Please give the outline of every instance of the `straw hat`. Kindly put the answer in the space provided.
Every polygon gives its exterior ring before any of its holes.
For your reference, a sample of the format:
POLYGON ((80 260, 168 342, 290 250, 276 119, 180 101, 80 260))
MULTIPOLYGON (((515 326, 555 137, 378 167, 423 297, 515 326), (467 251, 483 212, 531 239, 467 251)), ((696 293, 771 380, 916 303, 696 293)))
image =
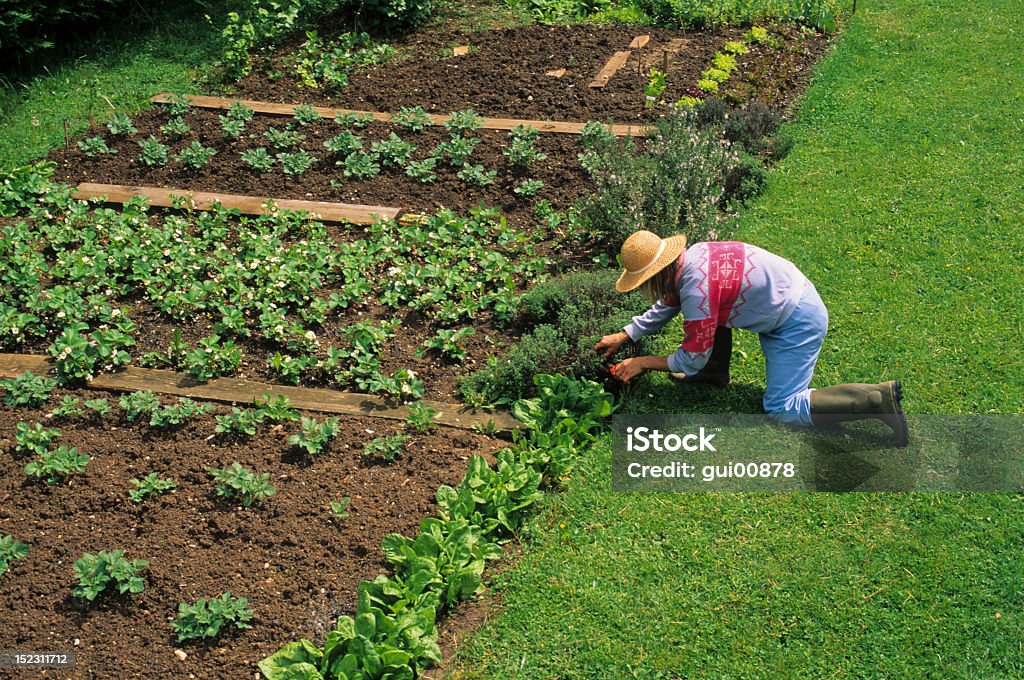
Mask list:
POLYGON ((686 235, 679 234, 663 239, 652 232, 643 230, 633 233, 623 244, 621 250, 621 262, 626 268, 614 286, 618 292, 628 292, 634 290, 679 257, 686 245, 686 235))

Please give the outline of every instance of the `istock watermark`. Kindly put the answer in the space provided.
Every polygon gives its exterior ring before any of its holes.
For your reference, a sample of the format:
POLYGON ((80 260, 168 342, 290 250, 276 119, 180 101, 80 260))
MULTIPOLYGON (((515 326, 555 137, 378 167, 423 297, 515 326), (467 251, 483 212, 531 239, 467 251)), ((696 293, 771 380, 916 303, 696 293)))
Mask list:
POLYGON ((967 492, 979 491, 1024 492, 1024 415, 907 415, 912 441, 907 448, 892 448, 888 429, 875 421, 854 421, 833 429, 793 428, 776 423, 766 416, 729 414, 617 415, 613 421, 612 487, 615 492, 859 492, 936 491, 967 492))

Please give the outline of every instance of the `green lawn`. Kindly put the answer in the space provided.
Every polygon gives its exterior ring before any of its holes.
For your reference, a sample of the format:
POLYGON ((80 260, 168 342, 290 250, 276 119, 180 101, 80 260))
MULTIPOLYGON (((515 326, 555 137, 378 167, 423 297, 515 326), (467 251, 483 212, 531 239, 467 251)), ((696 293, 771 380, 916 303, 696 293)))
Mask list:
MULTIPOLYGON (((476 678, 773 677, 1024 677, 1024 502, 1020 495, 954 494, 627 495, 610 493, 609 446, 606 439, 585 457, 562 495, 552 496, 527 533, 523 558, 494 584, 505 610, 463 645, 450 675, 476 678)), ((830 310, 831 322, 815 385, 899 378, 905 383, 907 410, 924 413, 1021 412, 1024 405, 1024 369, 1017 343, 1022 336, 1024 185, 1024 93, 1018 85, 1024 75, 1024 17, 1016 0, 966 1, 886 0, 861 4, 833 53, 822 66, 792 131, 799 143, 776 172, 765 196, 744 215, 737 236, 794 260, 817 285, 830 310)), ((753 335, 739 332, 732 390, 675 389, 658 375, 634 389, 630 412, 757 410, 764 366, 753 335)), ((678 339, 673 335, 662 342, 667 353, 678 339)))
POLYGON ((131 19, 89 36, 81 44, 68 47, 64 54, 47 56, 48 61, 37 65, 39 76, 15 82, 0 79, 0 164, 22 164, 39 157, 64 144, 64 124, 66 120, 72 140, 88 128, 90 115, 100 122, 108 121, 115 109, 132 113, 146 106, 150 96, 160 91, 194 91, 198 79, 211 68, 219 55, 215 29, 204 18, 204 11, 220 22, 230 2, 215 0, 207 3, 164 3, 162 7, 144 12, 138 9, 131 19))

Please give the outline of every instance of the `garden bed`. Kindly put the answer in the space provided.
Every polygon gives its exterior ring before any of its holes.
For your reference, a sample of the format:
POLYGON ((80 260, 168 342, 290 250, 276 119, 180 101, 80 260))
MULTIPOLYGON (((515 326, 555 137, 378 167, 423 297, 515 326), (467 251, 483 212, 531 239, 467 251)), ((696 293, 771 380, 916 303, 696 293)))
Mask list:
MULTIPOLYGON (((342 431, 328 451, 313 458, 286 443, 299 423, 262 427, 258 436, 243 440, 215 434, 210 415, 169 431, 125 421, 118 408, 103 417, 94 414, 69 420, 46 417, 65 394, 85 400, 112 397, 106 392, 57 390, 47 408, 31 410, 0 406, 0 530, 31 546, 28 558, 14 561, 0 591, 0 605, 6 614, 0 622, 0 638, 7 649, 74 651, 78 660, 74 672, 54 672, 53 677, 90 677, 110 673, 123 677, 253 677, 256 662, 296 636, 320 637, 332 628, 338 614, 353 609, 357 584, 385 570, 379 543, 388 532, 414 533, 421 519, 432 513, 437 486, 457 484, 465 471, 465 462, 473 453, 488 456, 501 443, 476 433, 442 427, 428 434, 413 433, 402 454, 392 466, 370 463, 361 451, 368 440, 410 429, 400 423, 369 418, 344 418, 342 431), (84 472, 65 484, 51 485, 25 477, 23 469, 32 456, 15 452, 13 433, 18 422, 41 422, 62 432, 59 441, 91 457, 84 472), (216 596, 225 591, 247 599, 255 613, 251 628, 207 642, 177 643, 170 623, 180 603, 216 596), (90 605, 72 595, 72 563, 88 551, 124 549, 129 560, 146 559, 144 592, 133 595, 102 595, 90 605), (223 468, 235 462, 269 475, 276 494, 248 509, 218 497, 206 467, 223 468), (129 501, 130 480, 152 473, 175 480, 177 489, 139 504, 129 501), (335 519, 328 504, 351 497, 348 519, 335 519), (176 648, 188 654, 183 661, 174 656, 176 648)), ((219 406, 213 414, 227 415, 231 408, 219 406)))

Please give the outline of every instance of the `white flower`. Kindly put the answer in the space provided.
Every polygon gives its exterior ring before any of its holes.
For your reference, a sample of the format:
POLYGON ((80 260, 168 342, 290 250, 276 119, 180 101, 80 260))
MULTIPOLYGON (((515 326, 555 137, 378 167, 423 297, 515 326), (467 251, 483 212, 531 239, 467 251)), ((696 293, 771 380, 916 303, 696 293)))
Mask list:
POLYGON ((313 341, 316 339, 316 334, 312 331, 310 330, 305 332, 304 336, 306 340, 313 341))

